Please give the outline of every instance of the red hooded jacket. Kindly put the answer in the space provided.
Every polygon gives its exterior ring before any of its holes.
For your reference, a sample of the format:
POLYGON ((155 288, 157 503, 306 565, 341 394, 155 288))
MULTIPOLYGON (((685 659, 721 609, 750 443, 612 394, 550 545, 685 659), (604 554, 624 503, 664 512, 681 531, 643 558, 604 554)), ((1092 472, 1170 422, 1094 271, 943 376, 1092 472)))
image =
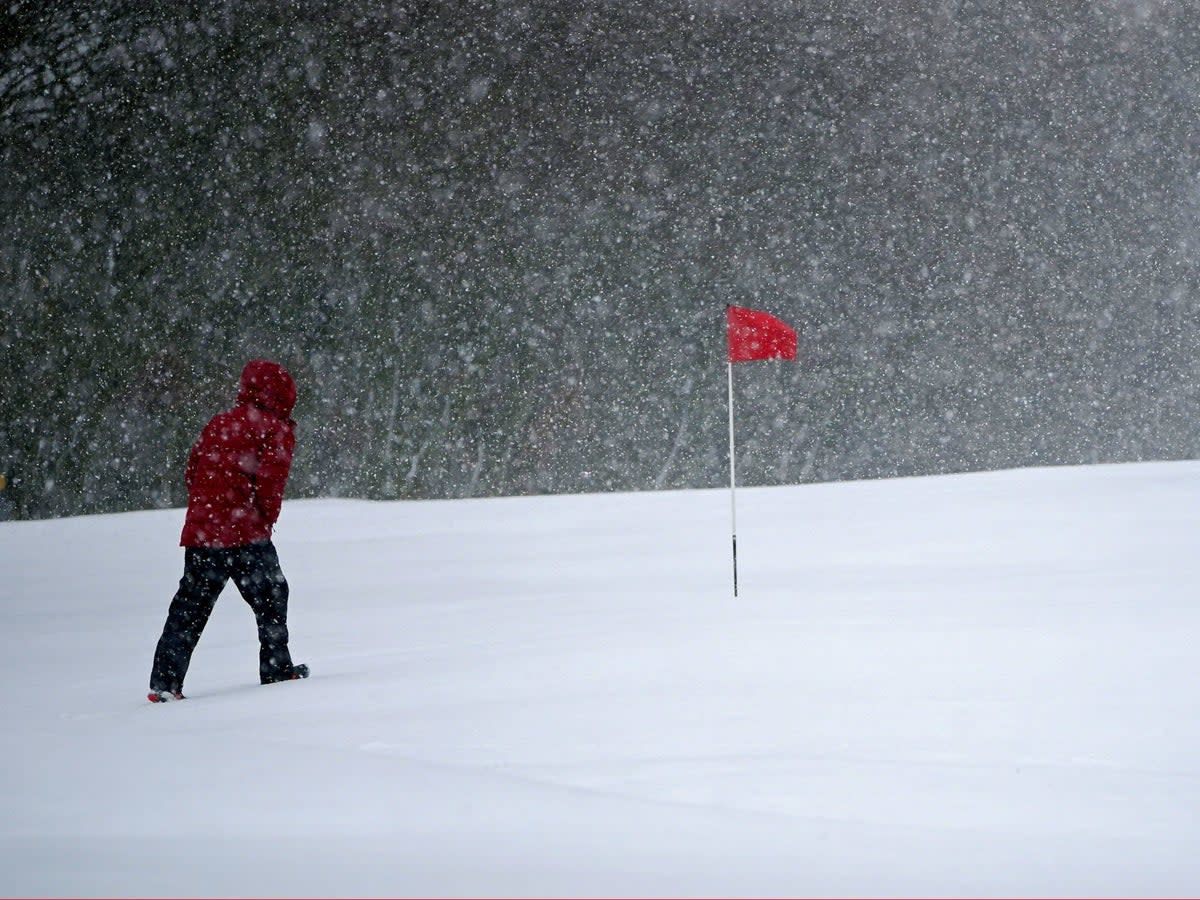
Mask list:
POLYGON ((219 548, 240 546, 269 539, 280 511, 295 446, 294 423, 290 417, 296 398, 296 385, 287 370, 273 362, 252 359, 243 369, 237 407, 213 417, 191 449, 185 476, 189 496, 187 513, 180 541, 181 546, 219 548))

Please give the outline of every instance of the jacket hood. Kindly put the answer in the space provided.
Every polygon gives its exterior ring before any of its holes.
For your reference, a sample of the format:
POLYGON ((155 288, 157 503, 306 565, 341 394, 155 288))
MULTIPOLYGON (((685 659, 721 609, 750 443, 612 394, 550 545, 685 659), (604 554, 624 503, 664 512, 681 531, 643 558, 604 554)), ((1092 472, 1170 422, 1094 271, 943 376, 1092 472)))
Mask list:
POLYGON ((296 401, 297 393, 294 379, 282 365, 266 360, 252 360, 245 365, 241 376, 238 402, 252 404, 285 419, 290 417, 296 401))

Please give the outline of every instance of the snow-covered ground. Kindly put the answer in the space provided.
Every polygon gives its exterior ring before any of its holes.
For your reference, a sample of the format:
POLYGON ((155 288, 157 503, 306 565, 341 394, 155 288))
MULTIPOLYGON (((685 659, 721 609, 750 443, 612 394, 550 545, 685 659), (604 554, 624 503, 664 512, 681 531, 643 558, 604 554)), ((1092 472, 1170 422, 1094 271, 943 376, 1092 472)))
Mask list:
POLYGON ((1 895, 999 895, 1196 895, 1200 883, 1200 463, 1151 463, 738 491, 741 597, 731 598, 727 490, 410 503, 289 501, 275 539, 292 587, 293 652, 315 672, 309 682, 257 687, 254 620, 229 587, 194 657, 183 703, 155 706, 144 700, 151 655, 182 565, 179 510, 0 525, 0 798, 1 895))

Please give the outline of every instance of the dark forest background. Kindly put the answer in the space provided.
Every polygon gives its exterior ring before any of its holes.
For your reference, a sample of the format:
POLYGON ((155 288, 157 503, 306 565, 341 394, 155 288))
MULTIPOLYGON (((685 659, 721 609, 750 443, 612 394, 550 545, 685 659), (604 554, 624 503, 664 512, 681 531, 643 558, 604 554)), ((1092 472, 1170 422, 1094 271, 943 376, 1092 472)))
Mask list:
POLYGON ((869 0, 337 2, 34 2, 7 0, 0 18, 0 460, 21 518, 181 505, 184 455, 208 416, 231 404, 242 363, 262 355, 287 364, 299 381, 299 447, 289 495, 405 498, 717 486, 727 482, 723 305, 761 307, 798 327, 800 361, 738 367, 739 484, 772 484, 1033 465, 1189 457, 1200 454, 1200 10, 1195 3, 869 0))

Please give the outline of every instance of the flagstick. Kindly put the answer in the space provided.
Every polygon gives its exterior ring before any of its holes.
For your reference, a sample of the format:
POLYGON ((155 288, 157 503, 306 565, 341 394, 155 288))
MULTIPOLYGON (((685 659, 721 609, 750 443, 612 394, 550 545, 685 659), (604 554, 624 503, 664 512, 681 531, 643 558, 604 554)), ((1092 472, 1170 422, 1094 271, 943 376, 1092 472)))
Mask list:
POLYGON ((737 562, 736 518, 736 488, 733 395, 733 367, 731 359, 728 363, 728 400, 729 422, 729 451, 731 498, 731 520, 732 542, 733 576, 733 594, 736 599, 738 595, 737 562))

